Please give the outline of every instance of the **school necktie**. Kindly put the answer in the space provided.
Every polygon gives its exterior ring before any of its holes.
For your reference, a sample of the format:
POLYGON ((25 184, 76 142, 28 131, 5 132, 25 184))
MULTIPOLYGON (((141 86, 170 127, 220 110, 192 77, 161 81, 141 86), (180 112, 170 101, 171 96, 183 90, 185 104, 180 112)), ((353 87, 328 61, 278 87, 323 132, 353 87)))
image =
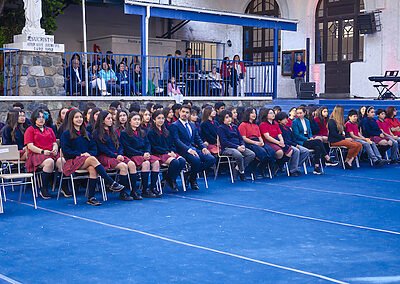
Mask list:
POLYGON ((186 129, 190 138, 192 137, 192 133, 188 122, 187 124, 186 122, 185 127, 186 129))

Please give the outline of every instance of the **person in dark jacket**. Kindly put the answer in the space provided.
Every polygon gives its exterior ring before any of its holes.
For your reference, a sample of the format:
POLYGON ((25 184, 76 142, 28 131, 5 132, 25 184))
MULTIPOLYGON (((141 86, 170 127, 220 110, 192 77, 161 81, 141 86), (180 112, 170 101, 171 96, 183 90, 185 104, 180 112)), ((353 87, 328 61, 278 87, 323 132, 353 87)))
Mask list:
POLYGON ((293 71, 292 78, 294 79, 297 97, 301 96, 300 95, 300 85, 305 82, 304 76, 307 69, 305 64, 300 54, 298 54, 296 58, 296 61, 293 66, 293 71))
POLYGON ((98 161, 107 169, 118 170, 121 183, 125 188, 132 190, 129 196, 125 191, 121 191, 120 195, 120 199, 126 201, 130 201, 134 199, 142 199, 136 192, 136 186, 137 176, 136 165, 127 157, 123 155, 123 148, 116 133, 113 128, 113 121, 112 114, 106 111, 101 111, 96 122, 95 129, 92 135, 93 138, 96 142, 98 150, 98 161))
POLYGON ((27 152, 24 143, 24 134, 26 130, 29 126, 26 121, 25 112, 20 109, 13 109, 8 112, 6 122, 6 126, 1 130, 2 136, 2 145, 18 145, 18 149, 20 153, 20 160, 26 160, 27 156, 27 152))
POLYGON ((220 115, 223 120, 223 124, 219 126, 217 131, 220 141, 223 155, 229 155, 233 157, 236 161, 240 177, 242 181, 246 180, 245 170, 248 166, 255 158, 255 153, 246 147, 242 137, 236 125, 232 124, 232 113, 226 110, 223 110, 220 115))
POLYGON ((77 109, 74 109, 69 112, 68 119, 67 130, 63 132, 60 139, 62 152, 66 161, 63 167, 63 171, 64 175, 69 176, 77 170, 79 169, 88 171, 89 175, 88 190, 88 197, 87 204, 95 206, 101 205, 101 203, 95 199, 95 191, 97 180, 97 176, 100 175, 104 180, 106 184, 110 185, 110 189, 113 191, 121 191, 124 187, 113 180, 106 172, 104 168, 100 163, 95 156, 97 155, 97 147, 95 141, 89 137, 83 123, 83 116, 81 111, 77 109))
POLYGON ((207 106, 203 111, 202 117, 202 121, 200 125, 200 135, 203 140, 205 145, 207 145, 207 149, 213 154, 217 154, 218 153, 217 144, 217 132, 219 124, 220 123, 215 120, 216 114, 216 112, 212 106, 207 106))
POLYGON ((88 122, 88 124, 86 126, 86 131, 90 134, 88 135, 92 135, 93 132, 95 127, 98 116, 102 110, 101 108, 94 107, 91 112, 90 115, 88 122))
POLYGON ((292 126, 293 132, 295 139, 296 143, 300 144, 308 149, 314 150, 313 155, 314 159, 314 169, 313 173, 317 175, 323 174, 322 173, 321 167, 320 163, 322 158, 325 158, 325 165, 330 166, 335 166, 339 163, 332 161, 330 157, 326 151, 324 146, 321 140, 313 138, 313 134, 311 128, 310 122, 305 116, 306 111, 304 107, 301 106, 296 109, 297 118, 293 121, 292 126))
POLYGON ((163 112, 157 110, 152 114, 152 118, 153 122, 152 127, 148 133, 148 139, 151 146, 151 154, 152 154, 159 158, 161 165, 168 165, 168 169, 165 180, 167 185, 171 190, 176 192, 179 190, 176 181, 176 179, 184 168, 186 164, 186 160, 182 157, 177 154, 172 138, 171 134, 165 126, 165 120, 163 112))
POLYGON ((340 106, 336 106, 333 111, 328 122, 328 140, 331 145, 337 147, 346 147, 348 150, 347 155, 345 161, 345 169, 353 169, 352 163, 362 149, 362 143, 356 142, 351 138, 345 138, 344 123, 344 109, 340 106))
POLYGON ((391 159, 395 162, 395 155, 397 155, 396 151, 396 145, 386 138, 375 119, 375 108, 371 106, 366 109, 364 118, 360 121, 360 126, 362 130, 362 135, 368 138, 383 149, 383 154, 387 149, 391 148, 391 152, 393 152, 391 159))
POLYGON ((276 115, 276 119, 279 124, 282 134, 283 139, 286 145, 290 146, 293 152, 290 158, 289 163, 289 168, 290 176, 296 177, 300 175, 299 167, 308 159, 310 152, 308 149, 300 145, 296 142, 292 130, 288 125, 289 117, 285 112, 281 112, 276 115))
POLYGON ((147 132, 141 128, 141 116, 137 112, 133 112, 129 115, 126 129, 121 134, 120 138, 124 151, 124 155, 130 158, 134 162, 136 166, 141 168, 142 192, 142 196, 150 198, 151 197, 161 197, 161 193, 156 188, 160 167, 159 158, 150 154, 150 150, 151 150, 149 141, 147 137, 147 132), (150 187, 149 184, 149 173, 150 175, 150 187))
POLYGON ((215 159, 206 148, 194 124, 188 121, 191 108, 187 105, 183 105, 179 111, 180 118, 170 126, 170 131, 174 141, 178 154, 184 157, 191 166, 191 170, 189 179, 190 185, 193 190, 198 190, 199 188, 197 181, 197 174, 212 167, 215 163, 215 159))

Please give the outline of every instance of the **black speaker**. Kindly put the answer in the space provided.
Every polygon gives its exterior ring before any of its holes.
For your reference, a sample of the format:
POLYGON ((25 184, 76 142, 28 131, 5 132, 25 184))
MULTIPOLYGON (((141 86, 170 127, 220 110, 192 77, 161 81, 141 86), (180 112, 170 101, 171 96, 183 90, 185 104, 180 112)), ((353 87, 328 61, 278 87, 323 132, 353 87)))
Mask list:
POLYGON ((375 15, 374 13, 365 13, 367 14, 362 14, 358 15, 357 19, 358 27, 360 34, 372 34, 376 32, 377 32, 377 25, 375 15))
POLYGON ((300 90, 299 99, 314 99, 315 97, 315 82, 305 82, 300 84, 300 90))

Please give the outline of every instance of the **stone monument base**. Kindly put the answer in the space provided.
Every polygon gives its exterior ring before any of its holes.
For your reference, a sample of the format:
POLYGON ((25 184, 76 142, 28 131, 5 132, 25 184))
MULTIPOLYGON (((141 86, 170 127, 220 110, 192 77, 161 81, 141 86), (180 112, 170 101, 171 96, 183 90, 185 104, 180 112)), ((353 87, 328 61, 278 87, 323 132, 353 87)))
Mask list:
POLYGON ((54 44, 54 35, 31 35, 21 34, 19 35, 14 35, 14 43, 4 45, 4 48, 17 49, 27 51, 52 52, 65 52, 64 44, 54 44))
POLYGON ((17 82, 18 94, 20 96, 60 96, 65 95, 64 82, 64 70, 62 60, 63 53, 45 52, 40 52, 18 51, 18 59, 16 63, 17 75, 19 78, 17 82))

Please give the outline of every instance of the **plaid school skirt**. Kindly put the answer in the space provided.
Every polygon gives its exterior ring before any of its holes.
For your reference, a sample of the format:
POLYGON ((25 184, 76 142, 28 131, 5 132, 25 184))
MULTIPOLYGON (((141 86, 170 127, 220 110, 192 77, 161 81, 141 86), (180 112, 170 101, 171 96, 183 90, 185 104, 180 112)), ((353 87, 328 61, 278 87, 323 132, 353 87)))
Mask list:
MULTIPOLYGON (((154 155, 159 159, 160 163, 161 164, 165 164, 167 160, 171 158, 172 157, 167 154, 163 154, 161 155, 154 155)), ((175 159, 178 159, 180 157, 177 153, 175 159)))
POLYGON ((30 172, 36 172, 39 167, 45 160, 49 159, 49 158, 54 160, 56 162, 59 157, 59 153, 55 156, 49 156, 42 154, 35 153, 29 152, 27 158, 25 166, 27 171, 30 172))
POLYGON ((77 170, 81 168, 85 162, 88 157, 84 156, 78 156, 73 159, 71 159, 67 160, 63 167, 63 173, 65 176, 69 176, 77 170))
POLYGON ((388 139, 382 138, 379 136, 371 136, 370 139, 372 141, 376 144, 378 145, 381 141, 385 140, 388 141, 388 139))
POLYGON ((143 156, 135 156, 131 157, 131 159, 135 164, 135 165, 139 167, 144 163, 142 162, 148 161, 152 164, 153 163, 160 160, 160 158, 156 156, 152 155, 150 155, 150 159, 149 160, 145 160, 143 156))
POLYGON ((265 144, 269 146, 276 152, 280 150, 281 150, 285 153, 283 154, 288 154, 292 150, 290 146, 285 144, 285 147, 282 147, 274 143, 273 143, 266 141, 265 144))
POLYGON ((99 162, 101 163, 106 170, 113 169, 115 169, 119 163, 120 164, 122 162, 127 164, 131 161, 128 157, 124 156, 123 155, 124 159, 123 161, 120 161, 115 158, 109 157, 105 155, 101 155, 97 157, 99 162))

